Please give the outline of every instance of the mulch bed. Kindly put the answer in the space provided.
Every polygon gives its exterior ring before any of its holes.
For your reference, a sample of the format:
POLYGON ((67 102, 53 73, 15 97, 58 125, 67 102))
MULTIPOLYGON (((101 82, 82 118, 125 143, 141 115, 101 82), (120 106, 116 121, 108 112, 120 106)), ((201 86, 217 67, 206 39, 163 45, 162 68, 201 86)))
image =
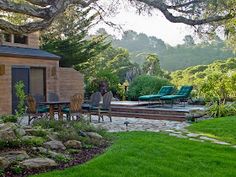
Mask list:
POLYGON ((59 164, 58 166, 54 167, 47 168, 41 169, 28 169, 30 170, 24 169, 22 173, 18 174, 14 174, 10 169, 6 169, 5 173, 3 177, 24 177, 35 174, 42 173, 54 170, 62 170, 69 167, 77 165, 82 164, 90 160, 96 156, 103 153, 108 146, 108 144, 103 144, 105 145, 101 145, 101 146, 88 149, 83 149, 77 154, 73 155, 73 160, 67 163, 59 164))

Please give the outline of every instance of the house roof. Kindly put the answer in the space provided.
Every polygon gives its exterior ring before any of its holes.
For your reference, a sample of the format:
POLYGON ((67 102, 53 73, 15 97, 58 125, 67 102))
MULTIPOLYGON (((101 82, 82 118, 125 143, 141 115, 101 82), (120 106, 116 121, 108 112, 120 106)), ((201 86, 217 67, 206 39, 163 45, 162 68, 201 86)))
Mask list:
POLYGON ((59 60, 61 57, 57 55, 53 54, 43 50, 31 48, 25 48, 10 46, 0 45, 0 56, 8 56, 19 57, 36 58, 44 59, 55 60, 59 60))

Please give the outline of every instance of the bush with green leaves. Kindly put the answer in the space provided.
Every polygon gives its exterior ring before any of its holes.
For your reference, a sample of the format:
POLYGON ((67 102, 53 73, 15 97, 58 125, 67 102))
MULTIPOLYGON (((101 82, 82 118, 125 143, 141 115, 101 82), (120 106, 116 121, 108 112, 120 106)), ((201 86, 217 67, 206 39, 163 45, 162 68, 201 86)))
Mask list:
POLYGON ((98 72, 95 77, 92 77, 87 80, 86 87, 86 91, 88 94, 95 93, 93 92, 99 91, 99 85, 101 82, 105 82, 106 83, 108 87, 108 91, 113 91, 111 92, 116 93, 118 88, 119 80, 118 76, 115 74, 110 70, 102 70, 98 72))
POLYGON ((26 95, 24 90, 25 86, 23 81, 20 81, 15 84, 16 94, 18 101, 16 113, 16 116, 19 117, 23 116, 23 113, 24 115, 26 109, 25 107, 25 103, 26 95))
POLYGON ((96 128, 90 124, 85 120, 81 119, 80 121, 65 121, 49 120, 39 119, 41 120, 34 121, 33 126, 36 127, 40 127, 44 129, 52 129, 55 133, 56 131, 58 139, 64 142, 68 140, 78 140, 82 142, 83 143, 89 143, 88 138, 89 137, 85 137, 81 136, 81 132, 96 132, 101 135, 106 137, 106 131, 100 128, 96 128))
POLYGON ((139 96, 144 95, 153 94, 158 92, 162 86, 165 86, 172 85, 167 79, 156 77, 158 76, 141 75, 133 80, 133 81, 130 85, 128 91, 128 98, 132 100, 137 100, 139 96))
POLYGON ((3 120, 1 121, 5 123, 9 122, 16 123, 17 121, 17 116, 13 115, 2 115, 4 116, 0 116, 0 119, 3 120))

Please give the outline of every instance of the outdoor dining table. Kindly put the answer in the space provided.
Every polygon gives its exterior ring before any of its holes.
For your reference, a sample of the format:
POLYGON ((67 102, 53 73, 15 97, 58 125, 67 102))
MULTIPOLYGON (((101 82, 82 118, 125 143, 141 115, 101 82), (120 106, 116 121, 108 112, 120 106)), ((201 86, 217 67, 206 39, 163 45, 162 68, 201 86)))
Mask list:
POLYGON ((54 119, 54 115, 57 110, 58 112, 58 116, 59 120, 62 120, 63 118, 62 107, 66 105, 69 105, 70 103, 70 101, 47 101, 45 102, 41 102, 40 104, 44 105, 48 105, 49 107, 49 113, 50 119, 54 119))

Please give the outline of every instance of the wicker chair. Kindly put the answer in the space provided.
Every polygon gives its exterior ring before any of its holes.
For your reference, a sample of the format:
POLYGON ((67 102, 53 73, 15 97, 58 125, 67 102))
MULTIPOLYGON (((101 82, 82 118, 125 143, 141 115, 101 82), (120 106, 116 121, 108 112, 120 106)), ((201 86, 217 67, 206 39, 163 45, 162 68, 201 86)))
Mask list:
POLYGON ((66 108, 62 109, 62 112, 66 114, 68 120, 72 120, 71 119, 73 120, 74 116, 76 116, 76 120, 78 120, 80 117, 82 113, 82 107, 83 99, 83 95, 81 94, 75 94, 75 95, 71 97, 70 104, 69 108, 66 108))
POLYGON ((98 122, 100 122, 101 118, 104 122, 103 116, 106 115, 110 118, 110 122, 112 122, 111 109, 111 101, 113 96, 112 92, 107 92, 103 97, 103 101, 102 105, 97 107, 93 107, 90 112, 90 122, 91 120, 91 115, 93 114, 97 114, 98 116, 98 122))
POLYGON ((48 111, 49 113, 49 109, 45 107, 37 107, 37 104, 35 98, 33 96, 29 95, 29 97, 28 95, 26 100, 27 104, 27 108, 26 112, 28 116, 28 124, 29 126, 32 120, 37 118, 39 117, 43 117, 45 115, 47 116, 48 111))

